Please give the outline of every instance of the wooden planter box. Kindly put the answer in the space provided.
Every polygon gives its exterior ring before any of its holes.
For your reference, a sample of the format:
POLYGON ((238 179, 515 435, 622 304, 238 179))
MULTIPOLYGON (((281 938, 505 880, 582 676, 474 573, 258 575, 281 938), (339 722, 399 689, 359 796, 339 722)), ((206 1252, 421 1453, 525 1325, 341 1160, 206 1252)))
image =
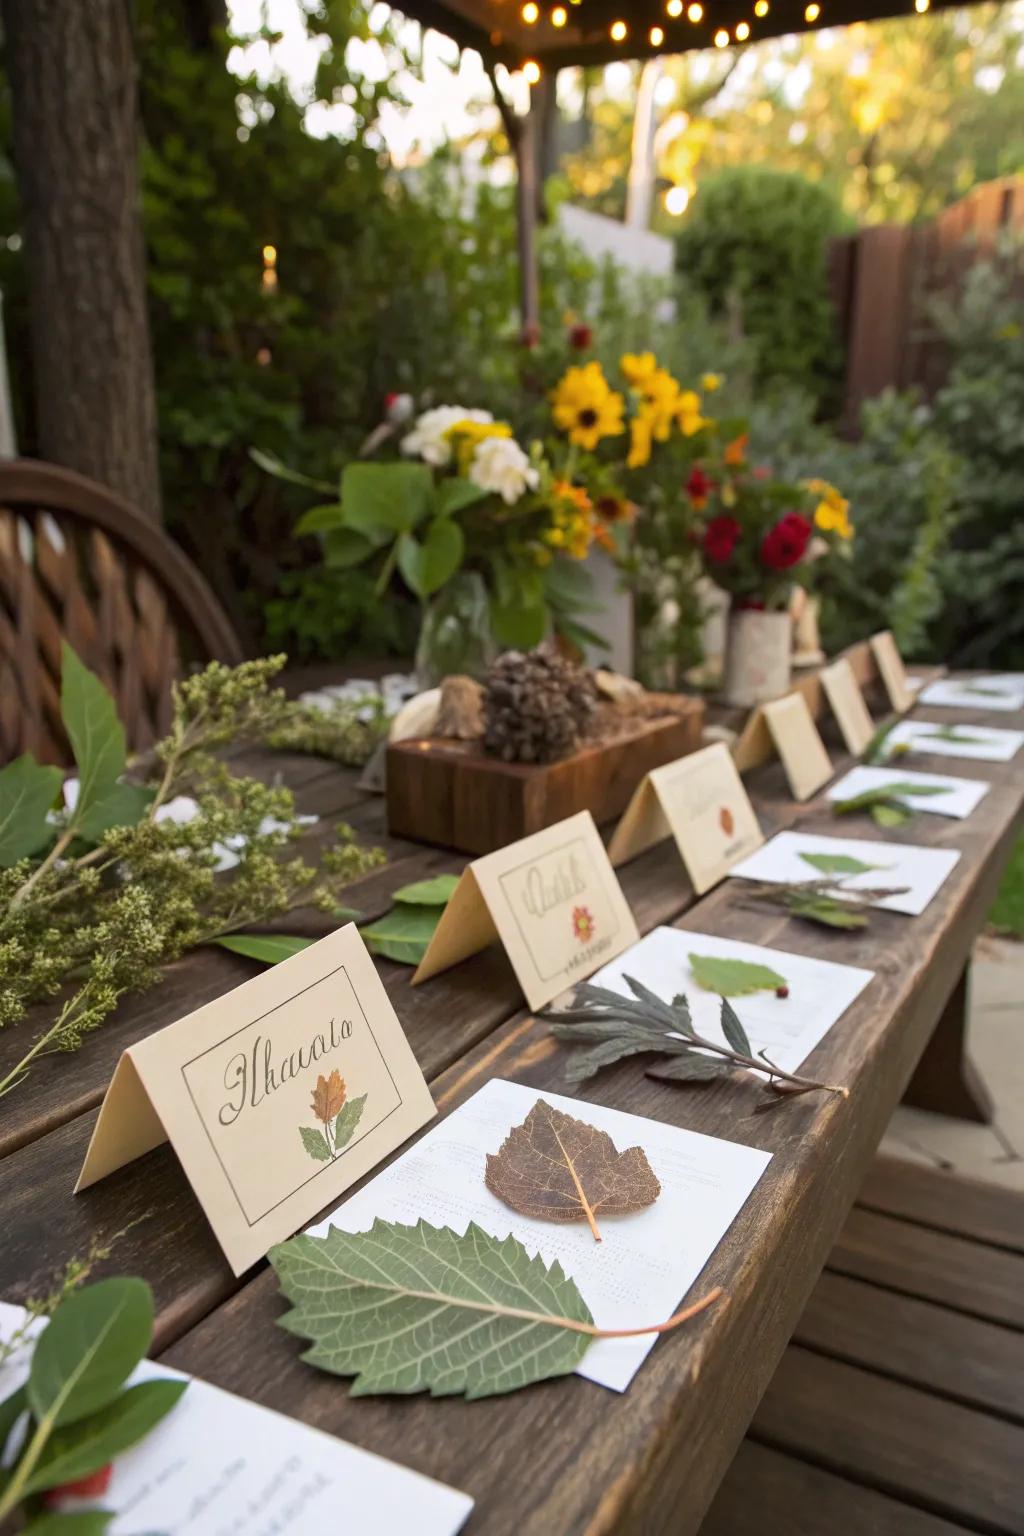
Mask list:
POLYGON ((490 852, 588 808, 598 824, 620 816, 646 773, 700 747, 704 716, 704 703, 694 698, 685 715, 638 722, 634 731, 609 743, 589 746, 569 757, 548 765, 507 764, 485 756, 477 744, 437 738, 415 739, 389 745, 387 752, 387 795, 388 831, 394 835, 475 854, 490 852))

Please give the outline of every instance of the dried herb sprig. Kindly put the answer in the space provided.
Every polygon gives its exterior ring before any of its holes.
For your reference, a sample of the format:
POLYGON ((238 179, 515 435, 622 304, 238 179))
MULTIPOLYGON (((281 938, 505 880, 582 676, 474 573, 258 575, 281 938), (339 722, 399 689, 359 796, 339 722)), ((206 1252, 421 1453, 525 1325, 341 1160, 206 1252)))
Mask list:
POLYGON ((842 800, 833 801, 833 813, 836 817, 867 811, 878 826, 891 827, 903 825, 914 816, 915 808, 906 804, 905 798, 925 798, 950 792, 946 785, 934 786, 902 781, 879 786, 842 800))
POLYGON ((647 1068, 647 1075, 666 1081, 695 1083, 726 1075, 739 1068, 761 1074, 767 1079, 765 1086, 775 1092, 791 1094, 819 1091, 849 1095, 845 1087, 830 1085, 782 1070, 762 1051, 755 1054, 744 1028, 727 998, 721 998, 721 1024, 727 1045, 696 1034, 686 996, 678 993, 668 1004, 635 978, 622 976, 633 997, 628 997, 588 982, 576 987, 572 1007, 543 1011, 556 1038, 575 1044, 590 1043, 594 1049, 576 1054, 567 1065, 567 1077, 574 1085, 585 1081, 605 1067, 634 1054, 655 1054, 673 1059, 647 1068))
POLYGON ((356 698, 333 698, 327 708, 299 703, 292 705, 285 717, 268 736, 268 745, 275 749, 307 753, 330 758, 347 766, 360 767, 365 765, 387 732, 389 722, 383 695, 375 693, 356 698))
POLYGON ((861 929, 869 925, 869 907, 892 897, 905 894, 909 887, 883 888, 851 888, 838 878, 802 882, 744 883, 740 899, 744 904, 756 906, 764 904, 781 907, 792 916, 830 928, 844 930, 861 929))

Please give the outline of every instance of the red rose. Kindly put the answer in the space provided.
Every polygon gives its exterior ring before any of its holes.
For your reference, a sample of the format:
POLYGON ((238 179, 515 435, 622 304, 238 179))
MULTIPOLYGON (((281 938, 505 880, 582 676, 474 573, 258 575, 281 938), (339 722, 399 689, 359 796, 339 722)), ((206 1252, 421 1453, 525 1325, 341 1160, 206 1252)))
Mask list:
POLYGON ((724 564, 730 559, 741 533, 741 527, 735 518, 727 515, 719 515, 712 519, 705 530, 703 542, 704 551, 708 559, 715 563, 724 564))
POLYGON ((570 327, 568 336, 569 344, 574 350, 585 351, 591 347, 593 340, 593 330, 588 324, 578 323, 570 327))
POLYGON ((112 1464, 109 1463, 88 1476, 59 1485, 43 1493, 43 1502, 48 1508, 57 1507, 67 1498, 91 1498, 102 1497, 108 1490, 113 1471, 112 1464))
POLYGON ((805 555, 812 531, 811 524, 797 513, 786 513, 764 537, 761 547, 761 558, 764 565, 774 570, 780 571, 796 566, 805 555))
POLYGON ((705 505, 713 487, 713 482, 703 469, 698 465, 694 465, 691 471, 685 487, 689 496, 698 509, 705 505))

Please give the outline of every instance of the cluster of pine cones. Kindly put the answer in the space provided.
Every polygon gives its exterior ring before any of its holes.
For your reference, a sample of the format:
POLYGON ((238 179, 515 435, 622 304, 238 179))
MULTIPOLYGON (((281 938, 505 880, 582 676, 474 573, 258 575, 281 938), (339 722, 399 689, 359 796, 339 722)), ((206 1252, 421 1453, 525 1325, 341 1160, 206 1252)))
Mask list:
POLYGON ((485 679, 483 703, 484 747, 487 754, 506 762, 549 763, 576 750, 595 713, 598 695, 592 675, 546 645, 529 653, 507 651, 492 664, 485 679))

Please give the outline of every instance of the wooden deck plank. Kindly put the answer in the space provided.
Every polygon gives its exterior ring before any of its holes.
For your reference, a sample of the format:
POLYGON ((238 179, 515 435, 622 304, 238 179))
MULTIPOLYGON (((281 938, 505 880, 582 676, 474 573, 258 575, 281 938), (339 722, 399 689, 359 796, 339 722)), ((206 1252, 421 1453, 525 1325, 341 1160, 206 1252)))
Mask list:
MULTIPOLYGON (((816 1351, 874 1371, 978 1409, 1002 1415, 1024 1425, 1024 1334, 941 1306, 826 1270, 815 1288, 795 1332, 794 1341, 816 1351)), ((980 1270, 987 1264, 988 1250, 978 1247, 975 1262, 980 1270)))
POLYGON ((986 1247, 982 1263, 974 1241, 917 1227, 906 1221, 857 1207, 852 1212, 827 1262, 831 1270, 949 1307, 972 1316, 1009 1327, 1024 1328, 1024 1256, 986 1247))
POLYGON ((962 1536, 964 1526, 954 1524, 801 1460, 747 1439, 741 1446, 700 1529, 700 1536, 751 1536, 754 1531, 770 1536, 867 1536, 962 1536))
POLYGON ((752 1438, 894 1497, 990 1536, 1024 1536, 1024 1428, 794 1345, 789 1348, 753 1420, 752 1438))
POLYGON ((1024 1195, 949 1173, 886 1157, 874 1161, 856 1201, 861 1207, 941 1231, 1024 1254, 1024 1195))

